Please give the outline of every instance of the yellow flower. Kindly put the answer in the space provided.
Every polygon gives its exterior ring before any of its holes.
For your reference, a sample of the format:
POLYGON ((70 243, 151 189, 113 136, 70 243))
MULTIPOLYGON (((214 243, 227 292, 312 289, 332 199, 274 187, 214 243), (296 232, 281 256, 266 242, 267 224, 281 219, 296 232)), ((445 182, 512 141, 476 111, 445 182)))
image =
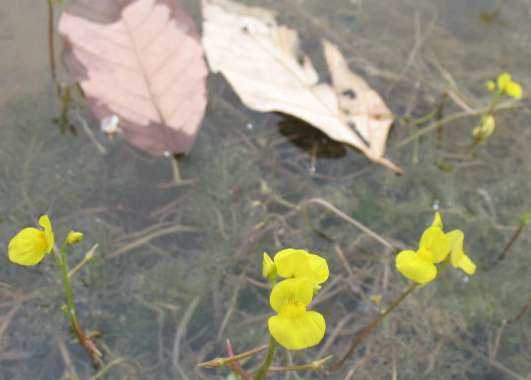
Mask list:
POLYGON ((497 81, 498 90, 502 93, 504 93, 513 98, 518 99, 522 99, 522 88, 518 83, 513 81, 511 76, 508 72, 504 72, 498 76, 497 81))
POLYGON ((270 302, 271 306, 278 314, 268 319, 268 327, 271 334, 276 341, 285 348, 289 350, 299 350, 311 347, 316 345, 321 341, 324 336, 326 328, 326 323, 324 318, 320 313, 313 311, 308 311, 307 308, 312 300, 314 283, 305 278, 294 278, 281 281, 273 288, 270 297, 270 302))
POLYGON ((79 243, 83 238, 84 237, 83 233, 71 230, 68 234, 66 240, 67 244, 69 244, 71 245, 79 243))
POLYGON ((50 219, 47 215, 44 215, 39 218, 39 225, 44 228, 42 230, 31 227, 24 228, 14 237, 10 241, 8 247, 8 256, 11 261, 17 264, 27 266, 32 266, 37 264, 43 259, 46 254, 50 253, 54 245, 54 235, 50 219))
POLYGON ((274 258, 274 262, 276 269, 278 275, 285 278, 306 278, 317 286, 327 280, 329 276, 329 271, 326 259, 314 254, 308 252, 304 250, 292 249, 285 249, 278 252, 274 258))
POLYGON ((464 235, 462 231, 458 230, 454 230, 446 234, 448 238, 450 244, 450 248, 451 252, 450 261, 453 266, 462 270, 469 275, 474 274, 476 270, 476 266, 470 258, 464 253, 463 248, 464 235))
POLYGON ((275 265, 273 261, 269 255, 268 254, 264 252, 263 254, 262 275, 263 277, 268 279, 270 281, 274 281, 276 277, 277 274, 275 265))
POLYGON ((402 251, 397 255, 395 264, 398 271, 407 278, 420 284, 425 284, 431 282, 437 275, 437 269, 435 264, 442 262, 448 256, 450 249, 448 238, 440 227, 436 225, 442 225, 441 217, 436 214, 434 221, 434 225, 425 230, 420 240, 418 251, 408 250, 402 251))

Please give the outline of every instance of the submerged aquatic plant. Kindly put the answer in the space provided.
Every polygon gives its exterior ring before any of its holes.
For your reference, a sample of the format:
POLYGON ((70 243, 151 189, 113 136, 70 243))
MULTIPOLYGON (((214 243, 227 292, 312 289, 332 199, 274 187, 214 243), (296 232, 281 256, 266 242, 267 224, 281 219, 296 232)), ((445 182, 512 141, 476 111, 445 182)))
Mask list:
POLYGON ((44 229, 39 229, 32 227, 27 227, 18 232, 10 241, 8 247, 8 257, 10 261, 16 264, 26 266, 33 266, 38 264, 49 254, 53 252, 57 264, 59 268, 65 294, 66 302, 63 309, 72 329, 76 336, 78 341, 90 356, 95 366, 99 365, 100 359, 102 355, 93 341, 85 332, 78 321, 73 292, 71 284, 67 254, 71 246, 80 242, 83 238, 83 233, 70 230, 59 250, 55 245, 55 236, 50 218, 46 214, 39 218, 38 224, 44 229))

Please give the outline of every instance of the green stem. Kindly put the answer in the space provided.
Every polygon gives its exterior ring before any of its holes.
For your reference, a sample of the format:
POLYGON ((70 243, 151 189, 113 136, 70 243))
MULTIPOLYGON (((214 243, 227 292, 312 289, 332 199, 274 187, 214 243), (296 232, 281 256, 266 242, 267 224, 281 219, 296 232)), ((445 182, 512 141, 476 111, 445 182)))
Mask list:
POLYGON ((351 355, 353 355, 362 341, 376 329, 385 318, 388 315, 400 305, 408 295, 412 293, 420 284, 413 283, 396 299, 390 305, 384 312, 380 314, 355 337, 348 350, 342 358, 338 361, 332 365, 332 370, 339 369, 351 355))
POLYGON ((54 247, 55 258, 60 270, 66 299, 66 313, 71 327, 79 343, 87 352, 91 358, 95 367, 99 366, 101 354, 94 343, 86 334, 78 322, 77 315, 73 292, 70 280, 67 253, 68 244, 65 241, 58 252, 54 247))
MULTIPOLYGON (((413 134, 397 143, 393 148, 401 148, 406 145, 423 135, 437 129, 442 126, 464 118, 477 116, 481 115, 490 110, 490 106, 471 111, 467 111, 456 113, 454 114, 436 121, 429 125, 420 129, 413 134)), ((496 110, 498 111, 519 108, 522 107, 522 104, 516 104, 513 102, 509 103, 501 103, 497 106, 496 110)))
POLYGON ((74 301, 73 291, 68 274, 69 272, 69 267, 67 258, 66 251, 67 244, 63 244, 61 248, 59 253, 60 259, 58 261, 61 272, 62 279, 67 305, 68 314, 70 322, 75 331, 74 325, 79 325, 77 318, 76 309, 74 301))
POLYGON ((276 349, 277 344, 273 336, 270 336, 270 340, 267 355, 264 361, 258 370, 257 371, 254 380, 260 380, 264 379, 272 362, 276 349))

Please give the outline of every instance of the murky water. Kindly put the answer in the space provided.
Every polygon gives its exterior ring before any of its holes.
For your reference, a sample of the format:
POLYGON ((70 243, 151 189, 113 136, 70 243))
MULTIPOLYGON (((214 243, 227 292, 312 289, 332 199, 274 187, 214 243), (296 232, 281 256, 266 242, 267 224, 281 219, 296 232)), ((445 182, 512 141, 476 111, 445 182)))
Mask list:
MULTIPOLYGON (((443 212, 447 227, 465 231, 465 249, 478 265, 477 274, 468 278, 454 270, 445 271, 438 280, 416 292, 377 330, 339 372, 328 375, 316 372, 280 375, 270 378, 391 379, 525 379, 530 377, 531 315, 525 311, 531 292, 530 228, 525 226, 502 261, 496 261, 519 226, 520 215, 531 210, 531 109, 525 96, 518 108, 498 112, 496 132, 470 156, 471 132, 479 117, 461 118, 404 145, 403 141, 430 122, 414 126, 413 121, 435 110, 447 92, 442 118, 463 111, 451 96, 460 93, 477 109, 488 105, 489 99, 483 83, 503 71, 510 71, 528 92, 531 87, 531 4, 530 0, 426 0, 252 1, 257 5, 277 10, 281 21, 301 31, 303 47, 321 72, 326 72, 318 43, 326 37, 341 47, 353 68, 381 94, 398 117, 388 141, 388 156, 407 171, 401 178, 364 158, 360 153, 332 141, 300 121, 282 115, 254 113, 245 108, 219 74, 209 78, 209 106, 194 150, 179 163, 182 176, 192 183, 173 188, 171 160, 150 157, 134 149, 119 138, 109 140, 81 103, 70 112, 70 124, 63 132, 53 121, 61 112, 48 64, 46 0, 3 1, 0 10, 0 142, 1 234, 4 247, 20 227, 32 225, 41 213, 50 214, 61 237, 72 227, 85 232, 85 239, 70 259, 73 266, 97 242, 96 257, 75 276, 74 287, 80 320, 87 330, 100 330, 106 366, 97 371, 69 333, 61 309, 63 296, 53 259, 32 268, 17 267, 0 254, 0 379, 229 379, 228 370, 199 370, 197 363, 226 354, 225 339, 230 339, 237 353, 262 344, 267 340, 268 293, 260 276, 261 252, 299 246, 320 253, 329 260, 332 278, 320 293, 316 307, 327 318, 328 332, 321 346, 302 352, 278 354, 276 365, 301 364, 330 354, 340 357, 356 333, 375 317, 378 307, 369 301, 370 295, 381 295, 384 308, 408 285, 395 270, 391 251, 322 205, 325 201, 400 247, 415 247, 420 233, 431 220, 435 208, 443 212), (302 210, 293 206, 307 199, 319 199, 302 210)), ((199 24, 199 2, 188 0, 185 5, 199 24)), ((58 59, 58 81, 69 81, 58 59)))

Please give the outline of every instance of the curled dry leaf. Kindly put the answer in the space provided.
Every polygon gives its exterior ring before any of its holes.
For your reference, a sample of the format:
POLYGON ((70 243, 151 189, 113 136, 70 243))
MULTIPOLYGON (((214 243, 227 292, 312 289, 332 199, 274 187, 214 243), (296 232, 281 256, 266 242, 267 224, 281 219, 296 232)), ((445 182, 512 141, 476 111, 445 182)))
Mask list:
POLYGON ((160 155, 166 153, 186 153, 191 149, 206 107, 206 80, 207 70, 197 31, 192 19, 179 6, 176 0, 75 0, 62 15, 59 24, 59 29, 65 41, 64 59, 66 67, 82 87, 93 113, 100 120, 116 115, 125 138, 132 144, 153 154, 160 155))
POLYGON ((386 139, 393 120, 392 114, 378 94, 368 86, 364 80, 350 71, 344 58, 336 47, 327 41, 323 42, 325 55, 334 84, 319 83, 319 77, 308 57, 301 54, 298 48, 298 35, 295 31, 284 26, 278 26, 273 13, 265 9, 238 4, 229 0, 203 0, 203 44, 211 70, 223 74, 246 105, 252 109, 264 112, 277 111, 297 117, 318 128, 335 140, 352 145, 360 150, 370 159, 401 173, 401 169, 384 157, 386 139))

